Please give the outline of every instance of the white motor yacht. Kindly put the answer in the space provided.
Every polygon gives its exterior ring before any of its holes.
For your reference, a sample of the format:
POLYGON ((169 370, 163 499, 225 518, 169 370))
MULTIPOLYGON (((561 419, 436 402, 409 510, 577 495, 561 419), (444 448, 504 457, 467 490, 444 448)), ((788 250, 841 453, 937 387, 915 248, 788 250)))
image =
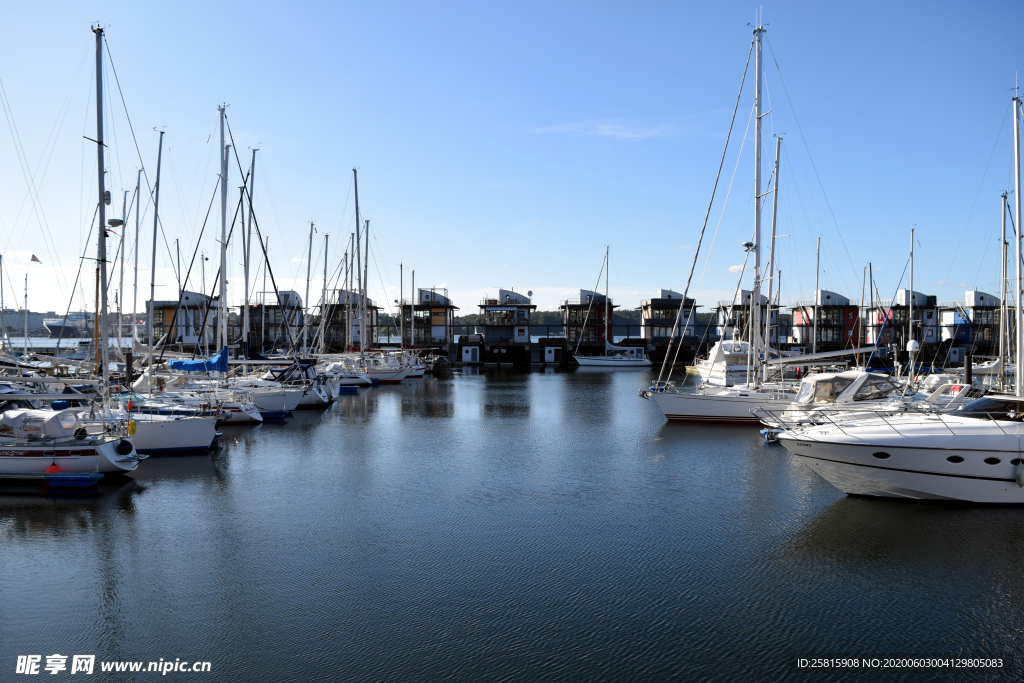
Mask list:
POLYGON ((1021 429, 1024 418, 1024 399, 1006 395, 990 395, 976 400, 950 413, 923 414, 911 413, 847 421, 837 420, 833 424, 809 426, 782 432, 777 438, 788 450, 835 487, 848 494, 910 499, 952 500, 982 503, 1024 503, 1024 469, 1021 458, 1021 429))

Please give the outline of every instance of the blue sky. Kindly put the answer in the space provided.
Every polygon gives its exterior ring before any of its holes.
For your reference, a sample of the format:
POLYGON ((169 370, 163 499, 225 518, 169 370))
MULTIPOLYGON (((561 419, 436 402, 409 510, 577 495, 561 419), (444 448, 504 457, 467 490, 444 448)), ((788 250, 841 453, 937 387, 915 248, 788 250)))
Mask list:
MULTIPOLYGON (((259 146, 256 206, 279 284, 304 292, 308 222, 316 221, 312 291, 321 291, 322 235, 330 233, 332 271, 354 226, 350 168, 359 167, 361 211, 372 223, 371 297, 383 302, 397 298, 398 262, 415 269, 417 286, 444 286, 466 314, 497 287, 532 290, 542 310, 595 284, 606 244, 611 246, 611 291, 618 304, 634 308, 662 287, 682 289, 691 264, 748 50, 757 6, 741 3, 224 3, 80 3, 12 6, 0 55, 0 77, 38 197, 34 205, 10 124, 0 131, 0 248, 4 252, 6 305, 28 272, 30 309, 64 309, 95 206, 95 148, 81 136, 95 136, 91 21, 102 21, 147 173, 155 174, 157 127, 166 130, 157 267, 158 298, 174 295, 173 272, 164 239, 190 256, 216 181, 216 106, 224 100, 241 154, 259 146)), ((1024 7, 1010 2, 978 4, 892 3, 783 3, 764 6, 767 95, 772 112, 764 118, 766 177, 774 155, 773 133, 784 134, 779 223, 783 303, 813 295, 815 238, 822 237, 822 286, 859 299, 862 269, 871 260, 882 295, 893 295, 905 266, 912 224, 920 241, 914 288, 951 301, 973 287, 998 294, 999 193, 1012 184, 1011 88, 1024 56, 1015 35, 1024 7)), ((752 102, 751 69, 692 289, 704 306, 731 295, 752 229, 753 129, 736 164, 752 102), (723 213, 723 200, 735 167, 735 181, 723 213), (704 258, 722 216, 709 261, 704 258)), ((139 161, 115 84, 108 107, 108 189, 133 188, 139 161)), ((139 301, 148 296, 152 211, 140 240, 139 301)), ((241 300, 241 249, 232 246, 229 299, 241 300)), ((216 206, 199 249, 215 253, 219 216, 216 206)), ((91 302, 91 272, 80 289, 91 302)), ((229 185, 241 184, 233 164, 229 185)))

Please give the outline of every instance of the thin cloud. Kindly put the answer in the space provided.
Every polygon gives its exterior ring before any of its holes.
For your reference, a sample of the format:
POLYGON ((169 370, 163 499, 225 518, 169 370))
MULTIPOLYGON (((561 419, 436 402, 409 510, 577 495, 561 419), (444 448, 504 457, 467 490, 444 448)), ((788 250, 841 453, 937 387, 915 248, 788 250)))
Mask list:
POLYGON ((728 268, 728 272, 731 273, 736 273, 741 271, 745 267, 741 264, 737 264, 739 265, 730 265, 728 268))
POLYGON ((582 122, 552 125, 521 129, 505 129, 505 133, 516 134, 543 135, 548 134, 566 134, 590 137, 603 137, 625 139, 645 139, 665 137, 672 134, 672 129, 669 125, 652 126, 639 126, 618 122, 582 122))

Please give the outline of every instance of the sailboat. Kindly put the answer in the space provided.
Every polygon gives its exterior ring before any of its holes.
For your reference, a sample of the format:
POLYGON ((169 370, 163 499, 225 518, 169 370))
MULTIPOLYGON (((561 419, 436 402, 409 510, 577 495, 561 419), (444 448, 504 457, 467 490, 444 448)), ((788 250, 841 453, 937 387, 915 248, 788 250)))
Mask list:
MULTIPOLYGON (((606 282, 606 290, 604 298, 605 312, 605 330, 604 343, 605 351, 604 355, 582 355, 574 354, 574 358, 580 366, 587 367, 621 368, 642 368, 651 367, 652 363, 646 356, 643 346, 634 347, 618 346, 612 343, 612 313, 609 295, 609 249, 607 246, 603 266, 606 282)), ((580 346, 577 342, 577 351, 580 346)))
MULTIPOLYGON (((653 387, 640 391, 640 397, 654 401, 669 421, 720 422, 758 424, 760 419, 751 411, 762 409, 780 411, 790 404, 795 396, 795 387, 790 383, 768 383, 766 367, 770 325, 770 306, 767 310, 769 318, 765 325, 764 339, 761 333, 761 291, 762 275, 761 252, 762 186, 761 168, 762 130, 762 88, 763 72, 762 39, 765 28, 757 25, 753 30, 756 79, 755 84, 755 171, 754 186, 755 224, 754 241, 743 245, 747 252, 754 254, 754 285, 750 299, 749 338, 738 352, 746 351, 749 359, 746 382, 728 388, 703 383, 694 391, 659 379, 653 387)), ((782 140, 781 136, 776 138, 775 185, 769 265, 765 272, 770 273, 774 263, 774 246, 778 200, 779 158, 782 140)))

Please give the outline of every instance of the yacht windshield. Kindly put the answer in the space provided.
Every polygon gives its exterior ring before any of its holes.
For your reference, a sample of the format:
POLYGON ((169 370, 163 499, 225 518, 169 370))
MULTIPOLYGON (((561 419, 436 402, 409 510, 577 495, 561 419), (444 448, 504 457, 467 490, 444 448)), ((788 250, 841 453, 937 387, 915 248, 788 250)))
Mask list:
POLYGON ((852 383, 852 379, 836 377, 830 380, 820 380, 815 383, 813 403, 831 403, 852 383))
POLYGON ((1024 400, 1019 400, 995 398, 979 398, 955 411, 956 416, 988 420, 1013 421, 1024 422, 1024 400))
POLYGON ((802 382, 799 391, 793 401, 797 403, 805 403, 809 401, 813 392, 813 383, 806 381, 802 382))
POLYGON ((899 387, 887 377, 869 377, 855 393, 853 397, 853 401, 872 401, 881 400, 889 397, 899 391, 899 387))

